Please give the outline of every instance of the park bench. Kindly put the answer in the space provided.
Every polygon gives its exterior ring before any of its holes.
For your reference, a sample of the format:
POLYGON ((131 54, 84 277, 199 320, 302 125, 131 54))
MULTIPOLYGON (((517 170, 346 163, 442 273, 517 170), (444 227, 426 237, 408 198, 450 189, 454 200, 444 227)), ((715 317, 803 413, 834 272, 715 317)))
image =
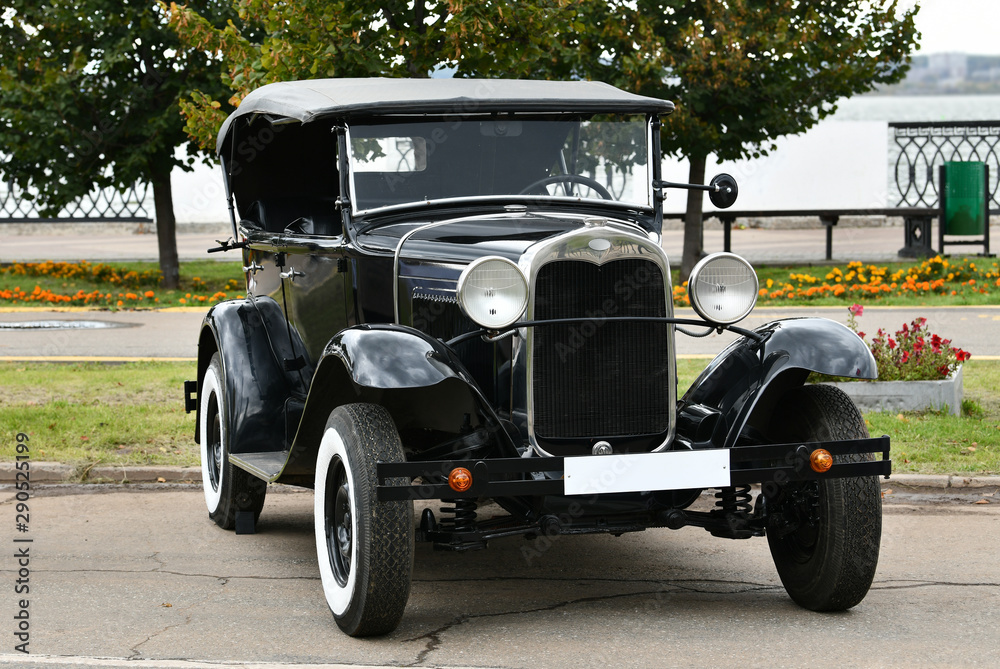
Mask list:
MULTIPOLYGON (((904 219, 904 245, 897 251, 901 258, 921 258, 943 253, 945 245, 975 245, 984 247, 984 255, 989 256, 989 225, 985 225, 985 236, 981 239, 944 241, 943 227, 939 227, 939 247, 936 252, 932 245, 932 224, 935 218, 941 219, 941 209, 933 207, 898 207, 894 208, 768 210, 722 210, 704 212, 704 219, 716 218, 722 223, 724 230, 724 251, 731 252, 731 233, 733 224, 739 219, 786 218, 817 218, 825 228, 825 260, 832 260, 833 229, 841 217, 852 216, 873 216, 900 217, 904 219)), ((664 219, 684 219, 685 212, 664 213, 664 219)), ((1000 214, 1000 210, 995 209, 988 211, 992 215, 1000 214)))
MULTIPOLYGON (((734 222, 738 219, 778 218, 785 217, 818 218, 825 229, 825 260, 832 260, 832 251, 833 229, 843 216, 875 216, 902 217, 904 221, 904 245, 899 252, 900 257, 926 257, 935 253, 931 245, 931 228, 933 219, 941 214, 939 209, 930 207, 909 207, 904 208, 817 209, 789 210, 722 210, 705 212, 704 219, 715 218, 721 222, 724 228, 724 251, 731 252, 731 233, 734 222)), ((685 213, 664 213, 664 218, 679 219, 683 220, 685 213)))

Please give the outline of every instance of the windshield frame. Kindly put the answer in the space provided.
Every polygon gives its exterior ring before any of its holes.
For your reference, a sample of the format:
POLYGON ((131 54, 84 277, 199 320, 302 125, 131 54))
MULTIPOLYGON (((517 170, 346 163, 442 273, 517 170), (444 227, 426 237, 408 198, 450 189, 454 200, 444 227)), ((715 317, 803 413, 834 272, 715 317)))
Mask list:
MULTIPOLYGON (((613 112, 605 115, 625 120, 631 117, 643 123, 643 138, 645 145, 645 163, 634 163, 646 172, 637 183, 645 183, 646 203, 602 198, 596 195, 592 197, 559 195, 519 194, 467 195, 443 197, 361 208, 358 194, 356 177, 360 170, 355 169, 356 159, 353 154, 352 127, 412 123, 416 124, 437 121, 497 121, 497 114, 469 114, 451 117, 443 115, 397 115, 360 118, 346 123, 342 137, 346 159, 347 172, 345 181, 348 187, 352 217, 365 218, 411 210, 425 210, 440 206, 483 205, 501 207, 506 204, 542 205, 547 207, 584 205, 591 208, 595 206, 651 214, 655 212, 657 200, 653 182, 658 171, 654 169, 655 153, 658 144, 652 140, 656 116, 651 114, 619 113, 613 112)), ((563 113, 541 114, 533 112, 523 114, 513 113, 503 114, 504 119, 522 121, 588 121, 598 114, 563 113)))

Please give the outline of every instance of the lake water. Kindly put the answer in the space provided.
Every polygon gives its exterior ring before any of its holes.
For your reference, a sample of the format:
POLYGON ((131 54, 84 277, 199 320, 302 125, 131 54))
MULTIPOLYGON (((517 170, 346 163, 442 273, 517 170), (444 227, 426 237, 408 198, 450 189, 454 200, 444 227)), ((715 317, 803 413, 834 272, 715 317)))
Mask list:
MULTIPOLYGON (((831 208, 879 208, 899 206, 900 202, 894 181, 895 164, 899 151, 889 131, 889 122, 942 121, 1000 121, 1000 95, 977 96, 864 96, 841 100, 836 112, 805 133, 778 139, 774 150, 760 159, 728 162, 716 166, 710 158, 707 170, 709 177, 718 172, 728 172, 737 178, 740 191, 735 210, 777 210, 831 208)), ((676 181, 687 180, 687 161, 668 160, 664 162, 665 179, 676 181)), ((672 212, 684 211, 684 196, 680 193, 669 193, 665 210, 672 212)), ((991 183, 996 184, 996 175, 991 175, 991 183)))
POLYGON ((838 110, 822 122, 867 121, 877 121, 894 122, 996 120, 1000 119, 1000 95, 952 95, 930 96, 879 96, 867 95, 841 100, 838 104, 838 110))

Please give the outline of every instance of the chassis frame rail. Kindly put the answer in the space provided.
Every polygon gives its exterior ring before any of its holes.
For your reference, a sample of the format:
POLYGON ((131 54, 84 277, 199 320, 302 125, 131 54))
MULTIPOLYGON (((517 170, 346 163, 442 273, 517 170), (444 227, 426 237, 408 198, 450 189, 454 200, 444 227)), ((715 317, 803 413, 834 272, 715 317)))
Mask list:
MULTIPOLYGON (((468 460, 417 461, 396 463, 378 463, 376 469, 378 483, 376 493, 379 501, 446 499, 468 499, 566 494, 562 475, 565 457, 527 457, 468 460), (464 467, 472 473, 472 487, 462 492, 455 491, 446 483, 449 473, 457 467, 464 467), (389 483, 388 479, 407 478, 411 483, 389 483)), ((875 438, 837 441, 740 446, 729 449, 730 486, 755 484, 780 486, 795 481, 872 476, 889 477, 891 473, 890 440, 887 435, 875 438), (809 465, 809 455, 818 448, 826 449, 836 458, 833 465, 826 473, 816 473, 809 465), (837 456, 848 456, 854 454, 880 454, 882 458, 853 462, 839 462, 837 456)), ((580 456, 598 459, 605 456, 580 456)))

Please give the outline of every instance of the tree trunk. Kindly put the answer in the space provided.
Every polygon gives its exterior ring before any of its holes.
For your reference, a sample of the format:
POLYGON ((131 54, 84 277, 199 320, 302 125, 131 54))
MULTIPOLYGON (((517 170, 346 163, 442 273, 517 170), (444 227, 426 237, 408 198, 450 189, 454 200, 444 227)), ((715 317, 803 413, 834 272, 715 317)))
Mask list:
MULTIPOLYGON (((697 262, 705 255, 703 246, 703 205, 704 191, 691 189, 687 193, 687 202, 685 220, 683 252, 680 273, 680 281, 686 281, 697 262)), ((706 161, 706 156, 690 156, 690 166, 688 182, 692 184, 703 184, 705 179, 706 161)))
POLYGON ((156 171, 151 175, 154 197, 156 226, 158 241, 159 263, 163 278, 160 286, 166 289, 175 289, 179 287, 179 265, 176 238, 176 224, 172 202, 172 194, 169 169, 156 171))

